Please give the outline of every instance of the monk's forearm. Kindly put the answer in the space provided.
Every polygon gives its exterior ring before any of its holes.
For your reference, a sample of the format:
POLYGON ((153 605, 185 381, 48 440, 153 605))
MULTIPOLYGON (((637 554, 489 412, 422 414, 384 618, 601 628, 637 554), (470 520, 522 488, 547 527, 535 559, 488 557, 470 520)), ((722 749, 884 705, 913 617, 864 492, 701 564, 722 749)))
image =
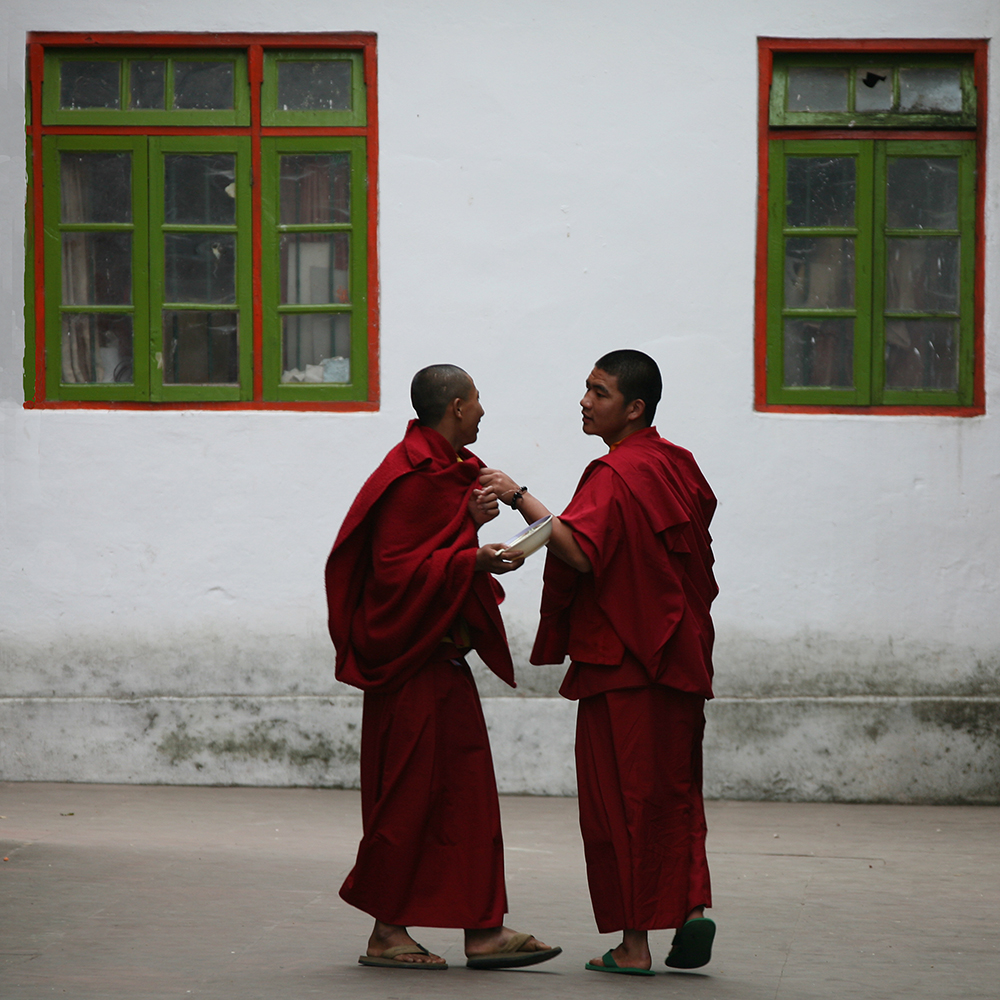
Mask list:
MULTIPOLYGON (((497 469, 485 468, 481 470, 480 483, 485 495, 493 497, 517 510, 528 524, 551 514, 544 504, 506 474, 497 469)), ((550 551, 578 572, 591 572, 592 568, 589 560, 577 542, 570 527, 553 515, 551 538, 547 544, 550 551)))
MULTIPOLYGON (((583 573, 591 572, 592 567, 589 560, 577 542, 570 527, 563 523, 558 517, 553 516, 551 537, 547 545, 549 550, 572 568, 583 573)), ((552 513, 537 498, 525 491, 514 507, 529 524, 552 513)))

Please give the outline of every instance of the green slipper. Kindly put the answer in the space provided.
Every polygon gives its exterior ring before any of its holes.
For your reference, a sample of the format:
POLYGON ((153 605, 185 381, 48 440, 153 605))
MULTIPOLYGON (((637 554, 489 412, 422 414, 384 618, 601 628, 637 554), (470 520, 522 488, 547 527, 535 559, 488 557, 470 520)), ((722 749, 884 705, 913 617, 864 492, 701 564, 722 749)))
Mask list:
POLYGON ((612 950, 608 950, 602 957, 603 965, 596 965, 590 962, 586 962, 585 969, 592 971, 630 975, 649 976, 655 976, 655 971, 632 967, 618 966, 612 956, 612 950))
POLYGON ((667 967, 681 969, 692 969, 704 966, 711 960, 712 946, 716 931, 716 925, 711 919, 702 917, 689 920, 676 932, 672 942, 671 950, 665 960, 667 967))

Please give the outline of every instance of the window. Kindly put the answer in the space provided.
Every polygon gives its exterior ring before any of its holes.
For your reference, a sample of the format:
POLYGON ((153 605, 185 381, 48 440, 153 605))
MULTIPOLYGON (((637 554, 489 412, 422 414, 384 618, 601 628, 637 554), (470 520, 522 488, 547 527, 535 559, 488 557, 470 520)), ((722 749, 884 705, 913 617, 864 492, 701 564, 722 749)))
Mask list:
POLYGON ((829 410, 970 415, 983 412, 982 343, 982 137, 985 43, 806 43, 761 40, 761 194, 758 254, 757 350, 757 409, 829 410))
POLYGON ((378 403, 377 291, 374 231, 376 215, 375 36, 87 36, 37 34, 29 37, 30 96, 28 134, 30 158, 27 405, 375 409, 378 403))

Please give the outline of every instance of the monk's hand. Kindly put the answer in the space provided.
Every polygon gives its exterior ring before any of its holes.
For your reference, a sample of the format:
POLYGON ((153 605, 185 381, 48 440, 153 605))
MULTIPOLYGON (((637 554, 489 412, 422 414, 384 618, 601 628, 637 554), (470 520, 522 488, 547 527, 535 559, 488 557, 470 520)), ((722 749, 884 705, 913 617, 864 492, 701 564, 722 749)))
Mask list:
POLYGON ((499 504, 495 497, 487 496, 483 489, 473 489, 468 505, 470 514, 477 528, 499 515, 499 504))
POLYGON ((497 469, 483 468, 480 475, 479 483, 483 493, 487 496, 509 505, 512 496, 519 488, 516 482, 503 472, 497 469))
POLYGON ((502 543, 491 543, 478 548, 476 562, 476 570, 490 572, 494 574, 506 573, 519 568, 524 563, 525 555, 521 550, 505 548, 502 543))

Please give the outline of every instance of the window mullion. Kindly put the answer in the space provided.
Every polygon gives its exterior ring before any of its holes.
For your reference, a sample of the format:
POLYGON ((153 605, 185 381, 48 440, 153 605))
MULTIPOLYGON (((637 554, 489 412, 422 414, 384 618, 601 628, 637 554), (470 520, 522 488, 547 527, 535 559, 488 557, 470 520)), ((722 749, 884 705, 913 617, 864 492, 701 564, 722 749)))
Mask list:
POLYGON ((878 143, 867 141, 861 143, 858 162, 858 188, 857 213, 858 233, 857 256, 859 267, 857 276, 856 297, 855 383, 860 402, 867 405, 879 402, 878 395, 882 380, 879 374, 883 326, 882 315, 885 288, 884 269, 884 242, 880 236, 882 229, 879 219, 884 219, 884 185, 879 181, 880 169, 884 176, 884 161, 879 162, 878 143))

